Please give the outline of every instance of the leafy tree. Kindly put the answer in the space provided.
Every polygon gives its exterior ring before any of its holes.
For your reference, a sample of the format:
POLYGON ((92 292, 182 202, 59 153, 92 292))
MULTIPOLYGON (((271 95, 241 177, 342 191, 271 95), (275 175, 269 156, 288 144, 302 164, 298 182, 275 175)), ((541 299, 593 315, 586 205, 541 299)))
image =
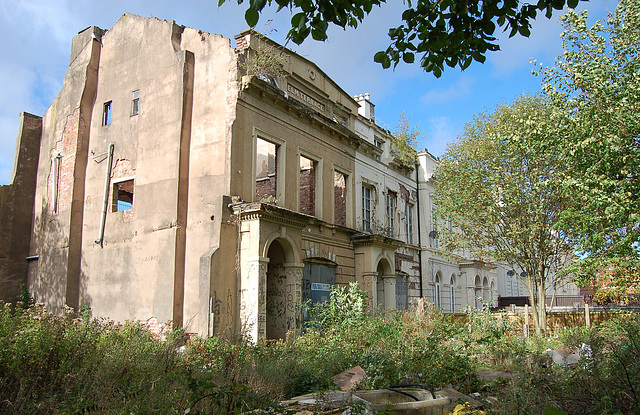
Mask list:
POLYGON ((523 283, 527 286, 535 324, 539 333, 546 332, 546 310, 545 306, 546 284, 553 281, 559 269, 571 258, 570 246, 554 228, 571 201, 560 186, 564 173, 564 162, 549 143, 552 136, 565 122, 565 117, 542 96, 522 96, 509 106, 499 106, 494 112, 481 114, 468 124, 456 143, 449 145, 435 173, 434 182, 436 190, 434 197, 438 217, 451 220, 452 230, 443 229, 438 231, 443 248, 450 252, 463 253, 471 258, 499 262, 524 271, 523 283))
POLYGON ((638 289, 640 278, 640 112, 640 0, 621 0, 614 14, 610 15, 604 24, 598 22, 591 27, 587 26, 587 12, 580 14, 570 11, 561 19, 565 27, 563 38, 564 53, 557 59, 555 67, 541 69, 544 81, 543 89, 557 108, 568 115, 567 129, 560 134, 550 138, 551 143, 567 162, 569 167, 564 183, 565 193, 578 202, 563 212, 558 226, 574 244, 581 257, 572 271, 585 285, 595 276, 602 276, 621 293, 638 289))
MULTIPOLYGON (((386 69, 401 62, 413 63, 418 55, 422 67, 439 78, 445 66, 467 68, 474 61, 485 62, 487 52, 500 50, 494 35, 497 28, 510 32, 510 37, 519 34, 526 37, 530 35, 531 23, 541 11, 549 19, 555 10, 562 10, 565 6, 576 7, 580 0, 539 0, 533 3, 523 2, 519 0, 407 0, 408 8, 402 13, 403 25, 389 29, 390 45, 386 50, 376 53, 374 59, 386 69)), ((288 38, 298 45, 310 35, 316 40, 327 40, 327 28, 331 24, 344 28, 358 26, 375 6, 381 6, 386 0, 248 0, 249 6, 245 13, 245 19, 251 28, 257 24, 260 14, 267 5, 277 4, 279 10, 286 8, 293 14, 288 38)), ((219 0, 219 6, 226 1, 219 0)))

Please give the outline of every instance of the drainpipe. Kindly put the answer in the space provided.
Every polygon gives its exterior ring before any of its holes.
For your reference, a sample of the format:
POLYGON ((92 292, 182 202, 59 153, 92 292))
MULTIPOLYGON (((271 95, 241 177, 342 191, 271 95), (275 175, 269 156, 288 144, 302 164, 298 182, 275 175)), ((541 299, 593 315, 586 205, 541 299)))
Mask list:
POLYGON ((419 273, 420 277, 419 282, 419 289, 420 297, 423 298, 423 281, 422 258, 422 249, 421 236, 420 207, 419 184, 419 163, 415 163, 416 173, 416 195, 417 216, 418 234, 418 238, 419 252, 418 250, 419 258, 419 273))
POLYGON ((108 199, 110 187, 110 179, 113 157, 115 144, 110 142, 108 149, 108 156, 106 168, 104 189, 103 198, 102 210, 101 214, 99 232, 99 238, 94 242, 102 247, 103 243, 106 217, 108 206, 108 199))

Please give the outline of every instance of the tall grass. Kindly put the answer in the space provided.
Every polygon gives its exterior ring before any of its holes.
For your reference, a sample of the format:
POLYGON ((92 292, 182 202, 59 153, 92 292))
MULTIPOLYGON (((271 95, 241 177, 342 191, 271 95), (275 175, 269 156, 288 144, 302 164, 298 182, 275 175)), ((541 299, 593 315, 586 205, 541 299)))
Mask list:
POLYGON ((140 323, 118 324, 69 311, 62 316, 54 316, 39 306, 0 308, 0 413, 30 414, 51 413, 243 413, 258 408, 271 408, 273 413, 284 412, 276 404, 287 397, 334 388, 333 376, 358 364, 368 373, 360 388, 381 388, 398 383, 423 383, 435 389, 450 386, 466 393, 477 391, 499 398, 487 410, 493 414, 542 413, 547 404, 570 413, 640 413, 638 405, 640 362, 640 319, 610 322, 599 328, 569 330, 557 337, 523 339, 515 336, 509 323, 486 310, 470 311, 465 323, 455 324, 449 316, 430 306, 421 306, 411 311, 369 313, 357 287, 334 290, 331 303, 309 309, 315 320, 302 334, 279 341, 243 342, 232 343, 215 337, 186 339, 182 331, 176 330, 161 340, 140 323), (589 344, 593 353, 577 367, 565 369, 547 362, 543 357, 544 348, 562 346, 575 347, 582 343, 589 344), (481 366, 521 373, 513 380, 484 385, 478 378, 477 371, 481 366))

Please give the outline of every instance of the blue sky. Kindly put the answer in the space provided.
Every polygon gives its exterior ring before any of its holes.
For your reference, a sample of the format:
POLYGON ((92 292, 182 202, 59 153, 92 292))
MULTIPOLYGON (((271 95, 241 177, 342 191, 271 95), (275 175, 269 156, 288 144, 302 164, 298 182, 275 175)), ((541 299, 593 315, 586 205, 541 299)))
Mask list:
MULTIPOLYGON (((531 58, 551 67, 561 50, 559 12, 550 20, 541 17, 535 24, 530 38, 500 36, 502 51, 489 54, 485 64, 474 63, 465 72, 450 67, 439 80, 422 71, 418 65, 400 65, 394 70, 384 70, 373 61, 373 54, 388 47, 387 29, 400 24, 405 2, 389 0, 389 4, 374 9, 358 29, 331 28, 327 42, 307 41, 299 46, 291 43, 286 46, 316 63, 350 95, 370 92, 372 101, 376 106, 376 116, 379 124, 393 130, 402 111, 425 136, 417 145, 441 156, 448 142, 454 141, 466 123, 475 115, 498 104, 507 103, 524 92, 540 91, 540 79, 531 75, 531 58)), ((105 2, 90 0, 0 0, 0 148, 0 185, 10 182, 20 112, 25 111, 41 116, 60 90, 68 64, 72 36, 92 24, 108 30, 124 12, 174 21, 179 24, 230 37, 247 28, 243 17, 245 5, 239 6, 232 0, 218 9, 217 0, 192 0, 185 2, 170 0, 112 0, 105 2)), ((283 44, 291 14, 284 10, 279 13, 271 11, 261 17, 255 29, 265 32, 274 29, 268 36, 283 44)), ((591 19, 601 19, 617 5, 616 0, 592 0, 579 5, 579 9, 588 9, 591 19)))

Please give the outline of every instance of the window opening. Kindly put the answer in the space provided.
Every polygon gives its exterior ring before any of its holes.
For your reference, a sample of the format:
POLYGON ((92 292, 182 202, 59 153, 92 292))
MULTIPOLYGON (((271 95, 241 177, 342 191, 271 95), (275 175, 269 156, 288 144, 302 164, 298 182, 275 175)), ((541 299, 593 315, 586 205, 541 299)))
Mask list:
POLYGON ((431 213, 432 219, 431 221, 432 225, 432 230, 429 234, 430 241, 433 248, 438 248, 439 245, 438 240, 438 235, 437 218, 436 214, 434 210, 433 209, 431 213))
POLYGON ((113 198, 112 211, 117 212, 124 211, 132 209, 133 205, 134 187, 134 180, 132 179, 114 183, 113 188, 113 198))
POLYGON ((337 225, 346 226, 346 175, 336 171, 334 173, 334 223, 337 225))
POLYGON ((454 276, 452 276, 450 282, 450 308, 451 312, 455 312, 455 280, 454 276))
POLYGON ((362 227, 364 231, 371 232, 371 188, 363 185, 362 190, 362 227))
POLYGON ((441 295, 440 276, 436 273, 435 279, 434 300, 434 302, 437 308, 441 308, 441 295))
POLYGON ((396 204, 396 194, 388 190, 386 198, 386 208, 387 224, 389 236, 394 236, 394 220, 396 204))
POLYGON ((411 204, 407 203, 405 206, 406 229, 407 239, 407 243, 411 244, 415 243, 413 241, 413 207, 411 204))
POLYGON ((256 175, 255 179, 256 185, 256 201, 265 202, 277 202, 277 189, 276 185, 277 181, 277 145, 262 139, 258 137, 256 145, 256 175))
MULTIPOLYGON (((382 149, 383 149, 383 142, 379 141, 378 139, 374 139, 374 143, 377 148, 382 149)), ((381 155, 376 156, 376 158, 377 161, 381 161, 381 155)))
POLYGON ((137 91, 133 91, 132 96, 131 111, 131 115, 134 116, 138 114, 139 112, 139 101, 140 95, 139 90, 135 90, 137 91))
POLYGON ((306 157, 300 155, 300 170, 299 174, 300 180, 300 212, 309 215, 315 215, 316 180, 316 176, 317 162, 306 157))
POLYGON ((396 278, 396 308, 402 310, 408 309, 408 282, 406 277, 402 275, 398 275, 396 278))
POLYGON ((110 125, 112 117, 112 101, 109 101, 104 103, 103 107, 103 111, 102 124, 104 126, 110 125))

